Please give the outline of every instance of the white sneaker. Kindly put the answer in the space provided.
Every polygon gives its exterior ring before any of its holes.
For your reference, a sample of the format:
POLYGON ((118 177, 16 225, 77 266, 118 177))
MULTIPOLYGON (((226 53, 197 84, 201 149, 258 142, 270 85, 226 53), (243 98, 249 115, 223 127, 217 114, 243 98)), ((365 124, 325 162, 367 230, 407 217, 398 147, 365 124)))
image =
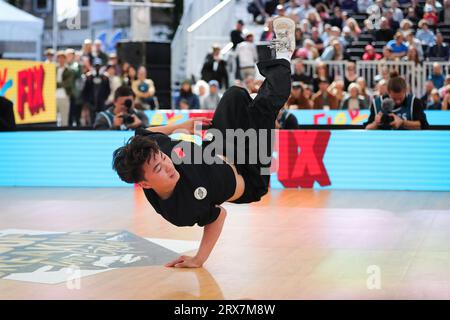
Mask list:
POLYGON ((291 19, 286 17, 279 17, 273 20, 273 25, 274 31, 276 38, 271 41, 270 47, 275 49, 277 56, 284 56, 289 55, 290 58, 294 52, 296 47, 295 34, 295 30, 296 26, 295 21, 291 19))

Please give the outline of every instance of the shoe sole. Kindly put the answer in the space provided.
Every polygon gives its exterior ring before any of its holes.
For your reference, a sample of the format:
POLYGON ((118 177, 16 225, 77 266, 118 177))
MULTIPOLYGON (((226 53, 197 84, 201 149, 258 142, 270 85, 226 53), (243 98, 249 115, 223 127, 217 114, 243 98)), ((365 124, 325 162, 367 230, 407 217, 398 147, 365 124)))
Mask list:
POLYGON ((291 19, 286 17, 278 17, 273 20, 273 26, 275 34, 277 34, 277 31, 282 31, 287 30, 289 31, 291 36, 292 36, 292 47, 295 48, 295 30, 296 26, 295 21, 291 19))

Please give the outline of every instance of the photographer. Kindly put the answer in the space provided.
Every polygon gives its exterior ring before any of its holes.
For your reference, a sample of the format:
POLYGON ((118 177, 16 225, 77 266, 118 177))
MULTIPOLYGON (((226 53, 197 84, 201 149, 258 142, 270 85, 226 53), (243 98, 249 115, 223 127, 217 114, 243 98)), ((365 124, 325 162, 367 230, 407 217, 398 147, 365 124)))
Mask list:
POLYGON ((367 130, 374 130, 378 129, 391 130, 396 130, 400 129, 413 130, 427 129, 429 125, 426 118, 422 101, 411 94, 407 94, 407 86, 406 81, 395 72, 393 72, 388 82, 388 95, 375 98, 371 108, 371 112, 368 120, 364 125, 367 130))
POLYGON ((145 128, 149 126, 147 116, 141 111, 135 110, 133 106, 134 97, 133 92, 128 86, 120 86, 115 92, 113 105, 109 107, 106 111, 101 112, 97 115, 94 126, 94 129, 99 130, 127 130, 141 128, 145 128))

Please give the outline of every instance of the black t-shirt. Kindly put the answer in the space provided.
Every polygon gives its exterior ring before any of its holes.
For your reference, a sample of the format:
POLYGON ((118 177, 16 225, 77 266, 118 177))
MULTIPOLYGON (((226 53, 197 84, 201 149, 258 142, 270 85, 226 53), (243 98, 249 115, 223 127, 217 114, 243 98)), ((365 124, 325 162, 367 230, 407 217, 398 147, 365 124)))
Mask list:
MULTIPOLYGON (((233 196, 236 188, 236 180, 231 166, 225 163, 207 164, 203 162, 200 164, 188 164, 184 163, 178 164, 174 163, 175 169, 179 172, 180 177, 171 196, 167 199, 161 199, 153 189, 143 189, 146 197, 156 211, 164 217, 169 222, 177 226, 192 226, 196 224, 200 226, 204 226, 215 221, 221 212, 218 206, 233 196)), ((203 148, 191 142, 174 140, 164 134, 141 129, 136 131, 136 135, 143 135, 148 136, 157 142, 162 152, 173 159, 179 160, 185 157, 189 157, 193 161, 195 152, 202 152, 203 148)))

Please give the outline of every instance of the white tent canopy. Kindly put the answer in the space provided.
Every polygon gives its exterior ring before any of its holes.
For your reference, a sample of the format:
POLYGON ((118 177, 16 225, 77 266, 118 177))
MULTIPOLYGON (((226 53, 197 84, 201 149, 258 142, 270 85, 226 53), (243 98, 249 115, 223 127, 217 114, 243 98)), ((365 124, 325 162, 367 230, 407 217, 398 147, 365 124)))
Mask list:
POLYGON ((43 20, 17 8, 2 0, 0 0, 0 53, 3 53, 3 58, 14 58, 40 60, 41 55, 41 47, 44 24, 43 20))

